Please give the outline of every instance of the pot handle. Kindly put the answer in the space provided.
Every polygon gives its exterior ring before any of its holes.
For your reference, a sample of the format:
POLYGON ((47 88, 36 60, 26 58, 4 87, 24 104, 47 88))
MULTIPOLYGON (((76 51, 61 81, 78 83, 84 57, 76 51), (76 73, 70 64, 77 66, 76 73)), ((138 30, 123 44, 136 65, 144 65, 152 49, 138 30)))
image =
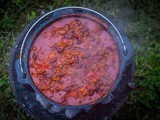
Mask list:
POLYGON ((134 57, 133 52, 133 48, 127 36, 126 35, 122 35, 122 37, 124 41, 124 47, 126 47, 126 51, 124 48, 123 55, 124 53, 124 58, 125 62, 127 62, 133 58, 134 57))

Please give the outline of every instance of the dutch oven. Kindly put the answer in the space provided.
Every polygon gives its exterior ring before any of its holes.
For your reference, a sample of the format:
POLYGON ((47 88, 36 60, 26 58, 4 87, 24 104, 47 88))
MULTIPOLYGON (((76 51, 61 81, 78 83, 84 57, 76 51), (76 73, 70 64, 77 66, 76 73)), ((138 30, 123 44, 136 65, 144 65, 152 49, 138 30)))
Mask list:
MULTIPOLYGON (((55 120, 70 119, 78 119, 89 120, 106 119, 111 117, 120 107, 126 99, 129 93, 134 86, 133 77, 134 79, 134 58, 132 48, 130 43, 127 37, 119 31, 115 25, 106 17, 99 13, 93 10, 87 8, 81 7, 64 7, 46 13, 42 15, 29 24, 21 33, 17 39, 13 49, 12 54, 10 58, 9 71, 10 79, 10 83, 12 90, 20 105, 25 110, 27 114, 31 116, 35 119, 46 119, 50 120, 55 119, 55 120), (87 92, 82 88, 77 88, 75 86, 76 83, 82 79, 93 74, 94 73, 85 74, 81 75, 81 71, 77 68, 81 66, 80 65, 80 57, 78 62, 74 59, 73 61, 68 63, 72 67, 68 68, 62 68, 64 69, 71 70, 74 68, 73 72, 76 77, 74 79, 79 79, 74 81, 72 77, 70 81, 72 92, 66 92, 66 96, 73 95, 73 97, 78 97, 76 92, 79 89, 78 96, 84 97, 83 99, 77 98, 71 99, 67 98, 61 103, 61 98, 57 95, 50 97, 51 93, 45 93, 49 89, 44 89, 43 85, 48 84, 39 85, 40 80, 32 74, 38 74, 34 70, 39 68, 43 73, 40 77, 42 82, 47 74, 43 70, 49 69, 49 67, 45 68, 44 66, 38 66, 38 68, 32 68, 34 62, 37 58, 37 52, 33 51, 33 47, 35 49, 45 48, 47 42, 46 39, 50 39, 54 40, 60 37, 55 35, 56 34, 62 35, 60 38, 62 39, 61 44, 66 50, 62 50, 53 45, 49 46, 51 47, 52 54, 50 56, 58 55, 62 58, 63 55, 72 48, 67 40, 71 38, 73 34, 65 35, 68 34, 61 29, 67 24, 70 29, 68 30, 75 34, 74 28, 75 30, 77 28, 72 26, 77 25, 78 30, 85 31, 82 35, 80 31, 80 33, 84 40, 83 42, 82 37, 74 36, 75 43, 80 47, 89 39, 95 41, 102 38, 101 36, 105 38, 103 42, 98 43, 98 42, 91 46, 92 50, 88 46, 85 50, 81 48, 83 50, 78 49, 74 50, 74 55, 82 52, 87 54, 82 60, 82 66, 86 71, 88 63, 89 68, 92 64, 92 60, 98 66, 100 62, 100 58, 97 56, 101 53, 111 54, 111 56, 105 58, 105 54, 100 56, 104 63, 107 63, 107 59, 111 60, 108 64, 115 67, 109 72, 108 76, 113 74, 114 78, 109 88, 105 88, 105 83, 102 88, 99 84, 102 89, 101 91, 96 92, 95 88, 93 89, 89 89, 92 83, 84 83, 84 85, 88 85, 87 92), (91 30, 96 23, 100 27, 93 33, 91 33, 91 30), (104 52, 108 49, 104 49, 106 44, 110 44, 110 53, 104 52), (89 58, 96 49, 95 56, 89 58), (54 27, 54 31, 51 31, 54 25, 60 26, 58 27, 54 27), (84 65, 86 59, 91 61, 84 65), (91 100, 86 101, 85 96, 89 98, 91 100), (84 35, 91 37, 85 39, 84 35), (90 96, 96 96, 92 97, 86 96, 90 93, 90 96), (106 34, 110 37, 111 38, 107 38, 106 34), (106 39, 110 39, 108 42, 106 39), (104 33, 99 33, 99 31, 104 33), (101 93, 101 95, 97 94, 101 93)), ((65 79, 65 74, 60 76, 64 78, 59 78, 54 73, 50 75, 49 79, 54 81, 54 85, 63 85, 67 78, 65 79), (64 79, 62 82, 59 82, 60 79, 64 79)), ((53 94, 60 93, 61 87, 58 87, 53 94)), ((100 69, 99 72, 97 66, 95 66, 97 77, 100 73, 100 69)), ((56 64, 57 59, 53 59, 52 63, 56 64)), ((95 79, 93 86, 97 82, 95 79)), ((104 77, 104 83, 107 81, 104 77)), ((42 59, 46 55, 42 55, 42 59)), ((52 70, 56 69, 55 66, 52 70)), ((61 94, 64 94, 63 90, 61 94)), ((50 45, 51 42, 48 43, 50 45)))

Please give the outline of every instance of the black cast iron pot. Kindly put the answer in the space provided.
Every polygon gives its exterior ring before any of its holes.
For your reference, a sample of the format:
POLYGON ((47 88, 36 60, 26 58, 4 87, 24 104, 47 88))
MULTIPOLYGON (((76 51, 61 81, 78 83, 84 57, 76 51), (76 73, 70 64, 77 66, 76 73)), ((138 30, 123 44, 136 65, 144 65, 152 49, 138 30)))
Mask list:
POLYGON ((9 70, 10 80, 10 84, 14 94, 22 108, 26 111, 26 113, 32 117, 37 120, 41 119, 42 120, 64 120, 68 119, 79 120, 83 119, 84 120, 91 120, 106 119, 111 117, 120 107, 123 104, 134 84, 133 81, 135 68, 134 70, 134 62, 132 48, 126 36, 121 34, 112 22, 108 18, 97 12, 93 10, 87 8, 79 7, 64 7, 46 13, 39 17, 27 26, 18 37, 12 52, 10 59, 9 70), (120 64, 120 68, 118 76, 113 88, 109 94, 109 95, 104 98, 101 98, 97 103, 90 105, 92 104, 77 106, 64 106, 60 104, 54 102, 43 95, 36 87, 31 79, 28 68, 28 56, 30 48, 33 42, 34 37, 46 26, 50 23, 60 18, 64 15, 69 15, 73 13, 77 15, 81 15, 85 13, 89 14, 101 20, 105 23, 109 25, 109 30, 113 37, 118 47, 121 62, 120 64))

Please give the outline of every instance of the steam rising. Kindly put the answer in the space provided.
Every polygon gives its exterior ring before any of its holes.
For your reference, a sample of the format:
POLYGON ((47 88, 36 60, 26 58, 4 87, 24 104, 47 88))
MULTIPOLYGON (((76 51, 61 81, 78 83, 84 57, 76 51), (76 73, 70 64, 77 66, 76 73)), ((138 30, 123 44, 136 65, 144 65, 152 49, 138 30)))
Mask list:
POLYGON ((115 25, 123 36, 123 34, 127 35, 132 44, 135 49, 139 50, 142 43, 141 44, 140 39, 138 35, 139 33, 137 32, 140 32, 136 30, 137 24, 134 18, 136 16, 134 10, 133 10, 128 2, 128 0, 119 1, 115 0, 110 1, 108 0, 94 0, 90 1, 87 1, 89 2, 83 1, 83 2, 81 6, 89 8, 97 11, 109 18, 115 25))

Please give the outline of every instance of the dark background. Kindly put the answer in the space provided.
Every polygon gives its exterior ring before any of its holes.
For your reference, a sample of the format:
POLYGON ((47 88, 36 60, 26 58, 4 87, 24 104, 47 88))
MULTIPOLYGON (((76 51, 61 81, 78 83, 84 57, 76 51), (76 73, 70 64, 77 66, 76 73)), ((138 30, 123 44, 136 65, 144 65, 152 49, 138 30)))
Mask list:
POLYGON ((8 69, 8 65, 9 57, 16 39, 16 38, 28 23, 29 23, 38 16, 45 10, 51 10, 55 9, 59 7, 68 6, 82 6, 90 8, 98 11, 105 15, 109 16, 115 22, 116 22, 118 27, 124 31, 129 38, 133 46, 135 55, 136 68, 136 72, 135 77, 136 87, 130 94, 127 100, 123 105, 119 111, 114 115, 113 119, 118 120, 160 120, 160 2, 157 0, 0 0, 0 120, 28 120, 30 119, 20 107, 17 102, 13 94, 9 85, 8 69))

